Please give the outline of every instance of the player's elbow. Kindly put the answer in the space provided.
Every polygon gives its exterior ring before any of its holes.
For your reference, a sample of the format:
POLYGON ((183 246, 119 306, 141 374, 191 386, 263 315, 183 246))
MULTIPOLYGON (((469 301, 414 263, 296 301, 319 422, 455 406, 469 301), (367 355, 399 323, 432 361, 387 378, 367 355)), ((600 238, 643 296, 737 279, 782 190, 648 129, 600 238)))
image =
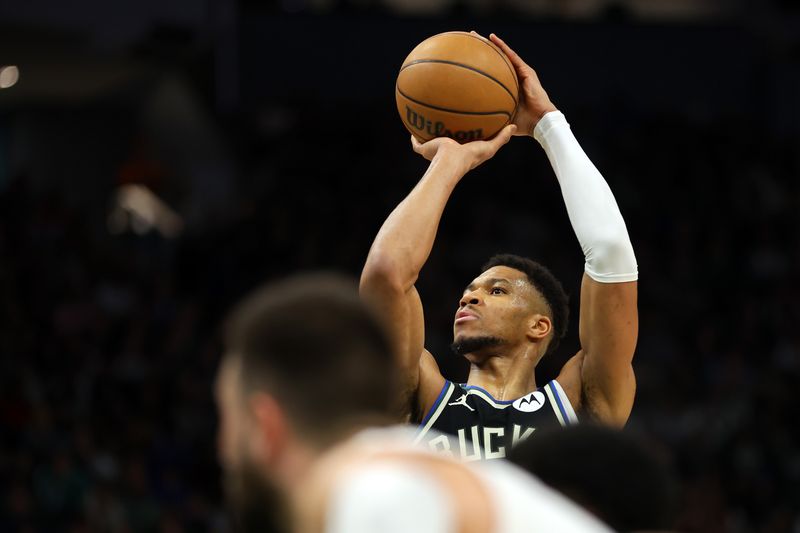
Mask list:
POLYGON ((624 409, 619 408, 611 409, 609 414, 605 421, 608 426, 619 429, 623 429, 628 421, 632 409, 632 405, 624 409))
POLYGON ((617 400, 613 401, 603 400, 596 401, 593 407, 592 418, 603 425, 619 429, 624 428, 631 414, 633 402, 631 396, 630 401, 621 401, 617 400))
POLYGON ((621 279, 628 280, 638 277, 638 268, 633 248, 627 233, 620 234, 615 232, 610 232, 595 240, 585 251, 587 270, 591 273, 593 278, 603 281, 613 282, 621 279))
POLYGON ((368 259, 362 271, 360 279, 359 288, 362 295, 393 293, 401 294, 406 292, 408 283, 403 274, 401 269, 395 260, 389 257, 378 255, 375 256, 371 255, 368 259))

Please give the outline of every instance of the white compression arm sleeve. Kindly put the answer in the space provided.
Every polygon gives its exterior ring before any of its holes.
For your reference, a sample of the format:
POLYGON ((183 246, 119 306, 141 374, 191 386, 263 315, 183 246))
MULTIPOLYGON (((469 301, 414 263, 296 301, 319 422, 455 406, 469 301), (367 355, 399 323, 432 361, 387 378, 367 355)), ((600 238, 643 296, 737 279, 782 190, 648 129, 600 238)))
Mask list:
POLYGON ((604 283, 617 283, 638 280, 637 263, 624 221, 609 186, 585 153, 573 134, 563 114, 557 110, 544 115, 534 129, 533 135, 544 149, 557 176, 573 229, 580 243, 586 260, 585 271, 594 280, 604 283))

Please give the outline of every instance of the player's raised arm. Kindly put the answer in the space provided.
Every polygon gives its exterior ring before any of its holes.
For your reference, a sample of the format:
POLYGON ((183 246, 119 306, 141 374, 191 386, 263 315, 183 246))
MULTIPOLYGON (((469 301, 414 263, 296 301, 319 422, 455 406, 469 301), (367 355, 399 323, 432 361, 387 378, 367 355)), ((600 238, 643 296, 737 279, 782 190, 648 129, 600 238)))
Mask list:
POLYGON ((508 126, 490 141, 475 141, 462 146, 450 138, 437 138, 422 144, 412 137, 413 149, 431 162, 425 174, 411 192, 394 210, 385 221, 374 240, 361 275, 360 292, 383 316, 390 329, 403 374, 404 388, 411 401, 409 407, 424 410, 433 403, 444 382, 429 354, 421 361, 424 350, 424 326, 422 305, 414 284, 431 251, 443 210, 454 188, 466 173, 494 155, 499 148, 508 141, 515 130, 514 126, 508 126))
POLYGON ((582 363, 579 374, 579 393, 573 403, 580 405, 580 410, 612 425, 624 425, 630 413, 635 392, 635 379, 631 365, 638 333, 637 288, 638 271, 635 257, 624 221, 609 186, 581 148, 563 114, 557 111, 542 87, 535 72, 500 39, 492 34, 491 39, 508 55, 521 81, 520 108, 516 120, 520 130, 534 136, 545 150, 558 179, 571 223, 586 258, 585 271, 582 283, 579 330, 581 349, 577 361, 582 363))

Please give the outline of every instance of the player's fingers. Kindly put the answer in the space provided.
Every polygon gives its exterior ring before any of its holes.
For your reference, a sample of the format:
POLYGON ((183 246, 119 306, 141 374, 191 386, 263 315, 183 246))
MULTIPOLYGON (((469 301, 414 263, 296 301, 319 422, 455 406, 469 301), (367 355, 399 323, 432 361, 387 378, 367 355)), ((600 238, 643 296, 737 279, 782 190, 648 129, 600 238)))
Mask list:
POLYGON ((514 57, 515 59, 520 57, 498 36, 494 33, 490 33, 489 38, 492 42, 503 50, 510 58, 514 57))
POLYGON ((503 144, 507 143, 516 131, 518 127, 514 124, 510 124, 501 130, 502 145, 503 144))
POLYGON ((481 38, 486 39, 486 38, 482 36, 482 35, 477 32, 473 30, 469 32, 471 33, 470 34, 474 35, 481 38))
POLYGON ((411 142, 413 150, 418 153, 421 153, 421 149, 422 145, 421 144, 413 134, 411 136, 411 142))
POLYGON ((508 143, 510 139, 516 131, 516 125, 510 124, 502 129, 494 138, 489 141, 490 147, 493 153, 500 149, 499 148, 508 143))
POLYGON ((531 67, 525 63, 519 55, 512 49, 500 38, 496 34, 492 33, 490 35, 490 40, 502 50, 508 57, 512 63, 516 68, 525 68, 530 69, 531 67))

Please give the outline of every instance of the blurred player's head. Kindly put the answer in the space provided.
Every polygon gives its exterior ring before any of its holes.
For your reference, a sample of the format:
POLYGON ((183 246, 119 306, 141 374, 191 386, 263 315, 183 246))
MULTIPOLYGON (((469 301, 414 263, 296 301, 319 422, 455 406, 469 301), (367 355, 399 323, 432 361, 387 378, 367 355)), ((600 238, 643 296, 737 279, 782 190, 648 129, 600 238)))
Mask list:
POLYGON ((491 258, 483 267, 483 273, 472 281, 463 293, 455 318, 453 350, 460 355, 475 354, 487 349, 502 346, 510 348, 526 345, 537 345, 539 357, 555 349, 566 332, 568 313, 568 299, 561 284, 547 268, 532 260, 511 254, 499 254, 491 258))
POLYGON ((596 515, 616 531, 654 531, 669 528, 674 504, 675 482, 664 464, 641 443, 631 436, 619 430, 588 424, 545 432, 523 442, 511 449, 509 459, 596 515))
MULTIPOLYGON (((220 414, 219 445, 220 460, 225 471, 228 496, 240 521, 249 519, 264 528, 266 501, 275 499, 323 449, 368 424, 385 423, 390 419, 391 406, 396 402, 392 352, 387 338, 378 321, 359 299, 354 283, 329 275, 305 275, 262 288, 249 297, 234 310, 227 325, 224 356, 217 381, 217 396, 220 414)), ((276 501, 276 509, 286 508, 276 501)))

